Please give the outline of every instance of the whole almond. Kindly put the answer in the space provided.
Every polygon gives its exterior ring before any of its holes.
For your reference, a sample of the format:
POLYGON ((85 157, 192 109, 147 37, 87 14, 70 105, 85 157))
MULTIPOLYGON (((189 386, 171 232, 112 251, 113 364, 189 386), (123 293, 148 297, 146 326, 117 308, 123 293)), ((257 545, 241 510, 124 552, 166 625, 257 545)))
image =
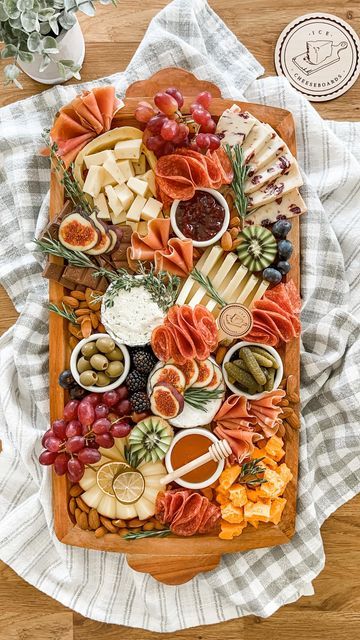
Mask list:
POLYGON ((221 246, 224 251, 230 251, 232 247, 233 240, 231 236, 229 231, 226 231, 221 238, 221 246))
POLYGON ((142 528, 140 527, 136 527, 138 528, 133 528, 129 531, 132 533, 138 533, 142 531, 142 528))
POLYGON ((90 318, 90 316, 85 316, 82 318, 81 325, 81 332, 84 338, 86 338, 90 337, 92 330, 92 326, 90 318))
POLYGON ((293 410, 289 407, 283 407, 281 412, 280 417, 283 418, 287 419, 289 415, 291 415, 292 412, 293 414, 293 410))
POLYGON ((74 497, 71 497, 69 503, 69 510, 72 515, 76 514, 75 513, 76 507, 76 501, 74 497))
POLYGON ((68 329, 71 334, 72 335, 79 340, 83 338, 83 336, 81 330, 78 326, 73 324, 69 322, 68 325, 68 329))
POLYGON ((99 528, 101 524, 99 515, 96 509, 90 509, 88 516, 89 525, 91 529, 95 529, 95 530, 99 528))
POLYGON ((226 353, 227 352, 227 348, 223 346, 221 346, 217 349, 215 357, 216 363, 220 365, 223 361, 226 353))
POLYGON ((129 528, 132 528, 141 527, 146 521, 138 519, 139 518, 135 518, 126 523, 129 528))
POLYGON ((154 522, 150 522, 152 521, 145 523, 142 528, 145 531, 151 531, 155 529, 155 525, 154 522))
POLYGON ((75 311, 75 315, 79 318, 84 316, 88 316, 90 312, 90 311, 87 307, 85 310, 85 308, 83 309, 76 309, 75 311))
POLYGON ((286 389, 287 395, 290 395, 296 392, 297 386, 297 381, 294 375, 289 375, 287 378, 286 389))
POLYGON ((285 389, 286 385, 286 378, 283 378, 279 386, 280 389, 285 389))
POLYGON ((85 299, 85 294, 83 291, 75 290, 74 290, 70 292, 71 297, 72 297, 80 301, 84 301, 85 299))
POLYGON ((76 500, 77 505, 83 512, 88 513, 90 512, 90 507, 80 498, 82 497, 77 497, 76 500))
POLYGON ((75 513, 75 518, 78 525, 80 526, 79 521, 79 519, 81 515, 83 512, 77 507, 76 506, 75 513))
POLYGON ((77 299, 71 296, 63 296, 62 301, 65 305, 74 309, 78 308, 80 303, 79 302, 77 299))
POLYGON ((69 338, 69 345, 71 350, 72 350, 76 347, 79 342, 79 340, 72 335, 69 338))
POLYGON ((298 430, 300 426, 300 420, 298 415, 293 411, 292 412, 287 418, 287 421, 291 427, 295 430, 298 430))
POLYGON ((97 332, 106 333, 106 330, 103 324, 101 323, 100 322, 97 328, 97 332))
POLYGON ((83 492, 83 490, 79 484, 76 484, 72 485, 69 491, 70 496, 75 497, 76 497, 80 496, 83 492))
POLYGON ((109 519, 103 516, 100 516, 100 520, 103 526, 106 527, 107 530, 112 533, 117 533, 117 527, 115 527, 109 519))
POLYGON ((283 423, 281 422, 279 425, 278 429, 276 433, 277 436, 282 437, 285 435, 285 428, 283 423))
POLYGON ((99 324, 99 320, 98 316, 95 312, 91 312, 90 314, 90 318, 93 329, 97 329, 97 328, 99 324))
POLYGON ((116 520, 112 520, 112 524, 117 527, 119 528, 123 528, 126 527, 126 522, 124 520, 120 519, 114 519, 116 520))
POLYGON ((286 407, 289 406, 289 400, 286 398, 282 398, 280 402, 280 406, 282 407, 286 407))
POLYGON ((128 533, 129 533, 129 529, 125 528, 122 528, 118 530, 119 535, 123 537, 124 536, 128 533))
POLYGON ((238 239, 233 240, 232 246, 232 250, 235 250, 241 243, 242 242, 241 238, 236 238, 238 239))
POLYGON ((235 216, 230 219, 229 227, 230 225, 231 229, 233 227, 238 227, 240 224, 240 218, 237 216, 235 216))
POLYGON ((95 531, 95 537, 98 538, 102 537, 107 533, 107 529, 103 526, 99 526, 95 531))
POLYGON ((234 241, 237 237, 239 233, 239 229, 236 227, 232 227, 229 232, 231 236, 231 237, 234 241))
POLYGON ((82 300, 79 304, 79 308, 83 309, 86 308, 84 309, 89 309, 89 305, 87 300, 83 301, 82 300))
POLYGON ((154 524, 156 530, 162 530, 166 527, 160 523, 161 522, 156 521, 154 524))
POLYGON ((85 512, 81 512, 81 515, 79 516, 78 523, 81 529, 86 530, 90 529, 89 528, 88 518, 86 513, 85 512))
POLYGON ((296 404, 300 401, 300 398, 298 394, 294 393, 290 394, 288 394, 288 398, 291 403, 296 404))

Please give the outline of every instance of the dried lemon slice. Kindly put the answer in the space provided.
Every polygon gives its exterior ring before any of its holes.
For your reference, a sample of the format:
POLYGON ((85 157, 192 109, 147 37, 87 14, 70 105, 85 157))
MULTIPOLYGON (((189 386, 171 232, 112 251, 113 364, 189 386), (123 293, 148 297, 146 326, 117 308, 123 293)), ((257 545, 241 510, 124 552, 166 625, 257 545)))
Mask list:
POLYGON ((132 504, 138 501, 144 492, 145 488, 145 481, 143 476, 139 471, 131 469, 120 473, 114 478, 112 487, 116 498, 123 504, 132 504))
POLYGON ((106 494, 110 496, 115 496, 113 488, 113 481, 118 475, 123 473, 131 469, 130 465, 124 462, 117 462, 113 461, 104 464, 98 469, 96 478, 98 487, 106 494))

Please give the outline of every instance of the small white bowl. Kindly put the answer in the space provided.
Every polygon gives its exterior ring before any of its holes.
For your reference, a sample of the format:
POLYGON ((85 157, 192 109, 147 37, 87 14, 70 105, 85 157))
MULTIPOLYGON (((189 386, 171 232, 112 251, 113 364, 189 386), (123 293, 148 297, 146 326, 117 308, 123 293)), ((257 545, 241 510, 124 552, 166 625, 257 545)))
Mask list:
POLYGON ((90 392, 103 393, 114 389, 121 385, 128 375, 130 368, 130 355, 126 346, 114 340, 115 344, 120 348, 123 354, 124 358, 123 362, 124 366, 124 370, 121 376, 117 378, 110 384, 106 386, 83 386, 80 381, 80 376, 77 370, 76 364, 82 347, 89 342, 94 342, 99 338, 106 337, 107 334, 101 333, 96 333, 80 341, 72 351, 70 359, 70 368, 75 381, 83 388, 90 392))
MULTIPOLYGON (((193 428, 178 432, 173 439, 165 457, 165 465, 168 473, 174 471, 171 462, 171 454, 175 444, 181 439, 193 435, 203 435, 213 442, 218 442, 219 440, 212 432, 202 428, 193 428)), ((217 480, 224 468, 225 461, 224 459, 219 461, 217 468, 213 475, 204 482, 196 483, 188 482, 179 477, 176 481, 177 484, 185 488, 194 489, 202 489, 209 486, 217 480)))
MULTIPOLYGON (((223 207, 225 212, 223 225, 218 233, 210 239, 205 241, 198 241, 192 240, 194 247, 204 248, 212 245, 219 241, 222 236, 228 227, 230 219, 230 213, 228 205, 225 199, 221 193, 214 189, 201 187, 195 191, 203 191, 211 194, 223 207)), ((192 239, 183 234, 178 227, 176 219, 176 214, 177 208, 181 200, 174 200, 171 207, 170 216, 171 225, 177 237, 183 240, 187 240, 192 239)))
POLYGON ((251 346, 257 346, 269 352, 276 360, 279 366, 276 372, 273 390, 276 390, 279 386, 283 377, 283 366, 282 361, 277 351, 272 347, 259 343, 242 341, 237 343, 230 349, 228 351, 225 356, 222 367, 223 375, 225 382, 228 387, 234 394, 245 397, 249 399, 259 399, 265 396, 269 392, 261 392, 252 395, 240 390, 236 386, 229 382, 227 373, 224 365, 231 360, 232 355, 242 347, 251 346))

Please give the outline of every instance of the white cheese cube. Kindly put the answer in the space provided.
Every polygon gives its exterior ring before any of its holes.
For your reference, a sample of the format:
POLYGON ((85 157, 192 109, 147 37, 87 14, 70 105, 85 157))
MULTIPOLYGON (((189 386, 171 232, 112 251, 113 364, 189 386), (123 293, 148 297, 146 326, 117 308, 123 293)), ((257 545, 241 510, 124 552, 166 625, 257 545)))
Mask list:
POLYGON ((97 208, 98 208, 99 212, 97 215, 98 218, 106 220, 111 220, 110 215, 108 207, 106 198, 104 194, 105 193, 100 193, 99 195, 94 198, 94 203, 97 208))
POLYGON ((127 213, 126 218, 128 221, 139 222, 140 220, 141 214, 146 203, 146 199, 139 195, 137 195, 130 208, 127 213))
POLYGON ((144 154, 141 154, 138 162, 133 162, 133 167, 136 175, 140 174, 144 174, 146 169, 146 158, 144 154))
POLYGON ((109 185, 114 186, 118 183, 108 171, 106 171, 102 166, 103 170, 102 189, 107 186, 109 185))
POLYGON ((127 159, 137 162, 139 161, 141 151, 142 139, 135 139, 120 141, 115 145, 114 151, 116 159, 122 160, 127 159))
POLYGON ((125 180, 127 180, 135 175, 135 173, 132 162, 128 160, 120 160, 116 162, 125 178, 125 180))
POLYGON ((138 178, 147 182, 150 191, 151 191, 152 195, 156 196, 156 188, 155 175, 154 171, 150 169, 145 173, 143 175, 139 175, 138 178))
POLYGON ((136 177, 131 177, 127 182, 127 186, 135 193, 140 196, 144 197, 147 192, 148 188, 148 186, 147 182, 136 177))
POLYGON ((121 185, 117 185, 114 189, 115 192, 122 205, 123 209, 127 211, 131 205, 134 199, 134 195, 132 191, 125 185, 127 184, 123 184, 121 185))
POLYGON ((90 167, 90 168, 86 177, 85 182, 83 187, 83 191, 93 197, 95 197, 99 194, 103 184, 104 170, 101 166, 94 165, 90 167))
POLYGON ((116 214, 112 211, 110 210, 111 221, 113 225, 118 224, 122 224, 126 223, 126 213, 123 209, 119 214, 116 214))
POLYGON ((121 170, 114 159, 109 159, 104 163, 103 168, 115 179, 118 184, 123 184, 125 181, 125 177, 121 171, 121 170))
POLYGON ((100 166, 104 164, 106 160, 111 159, 115 160, 115 156, 113 151, 109 150, 105 150, 100 152, 86 156, 84 158, 84 163, 89 170, 90 166, 91 166, 95 165, 100 166))
POLYGON ((144 206, 141 214, 141 218, 144 220, 151 220, 157 218, 162 208, 162 203, 157 200, 153 198, 149 198, 144 206))
POLYGON ((122 205, 115 192, 113 187, 109 185, 105 187, 105 192, 111 209, 115 215, 119 215, 123 210, 123 209, 122 205))

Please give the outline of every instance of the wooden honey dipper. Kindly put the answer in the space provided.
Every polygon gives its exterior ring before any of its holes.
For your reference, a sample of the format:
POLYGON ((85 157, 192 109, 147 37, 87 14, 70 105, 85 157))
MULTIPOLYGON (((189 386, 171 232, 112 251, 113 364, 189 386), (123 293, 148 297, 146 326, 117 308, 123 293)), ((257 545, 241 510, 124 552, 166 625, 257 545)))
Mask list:
POLYGON ((160 479, 160 484, 165 485, 185 475, 195 469, 205 464, 210 461, 220 462, 222 460, 228 457, 232 452, 230 445, 225 439, 213 443, 209 448, 207 452, 199 457, 178 468, 160 479))

